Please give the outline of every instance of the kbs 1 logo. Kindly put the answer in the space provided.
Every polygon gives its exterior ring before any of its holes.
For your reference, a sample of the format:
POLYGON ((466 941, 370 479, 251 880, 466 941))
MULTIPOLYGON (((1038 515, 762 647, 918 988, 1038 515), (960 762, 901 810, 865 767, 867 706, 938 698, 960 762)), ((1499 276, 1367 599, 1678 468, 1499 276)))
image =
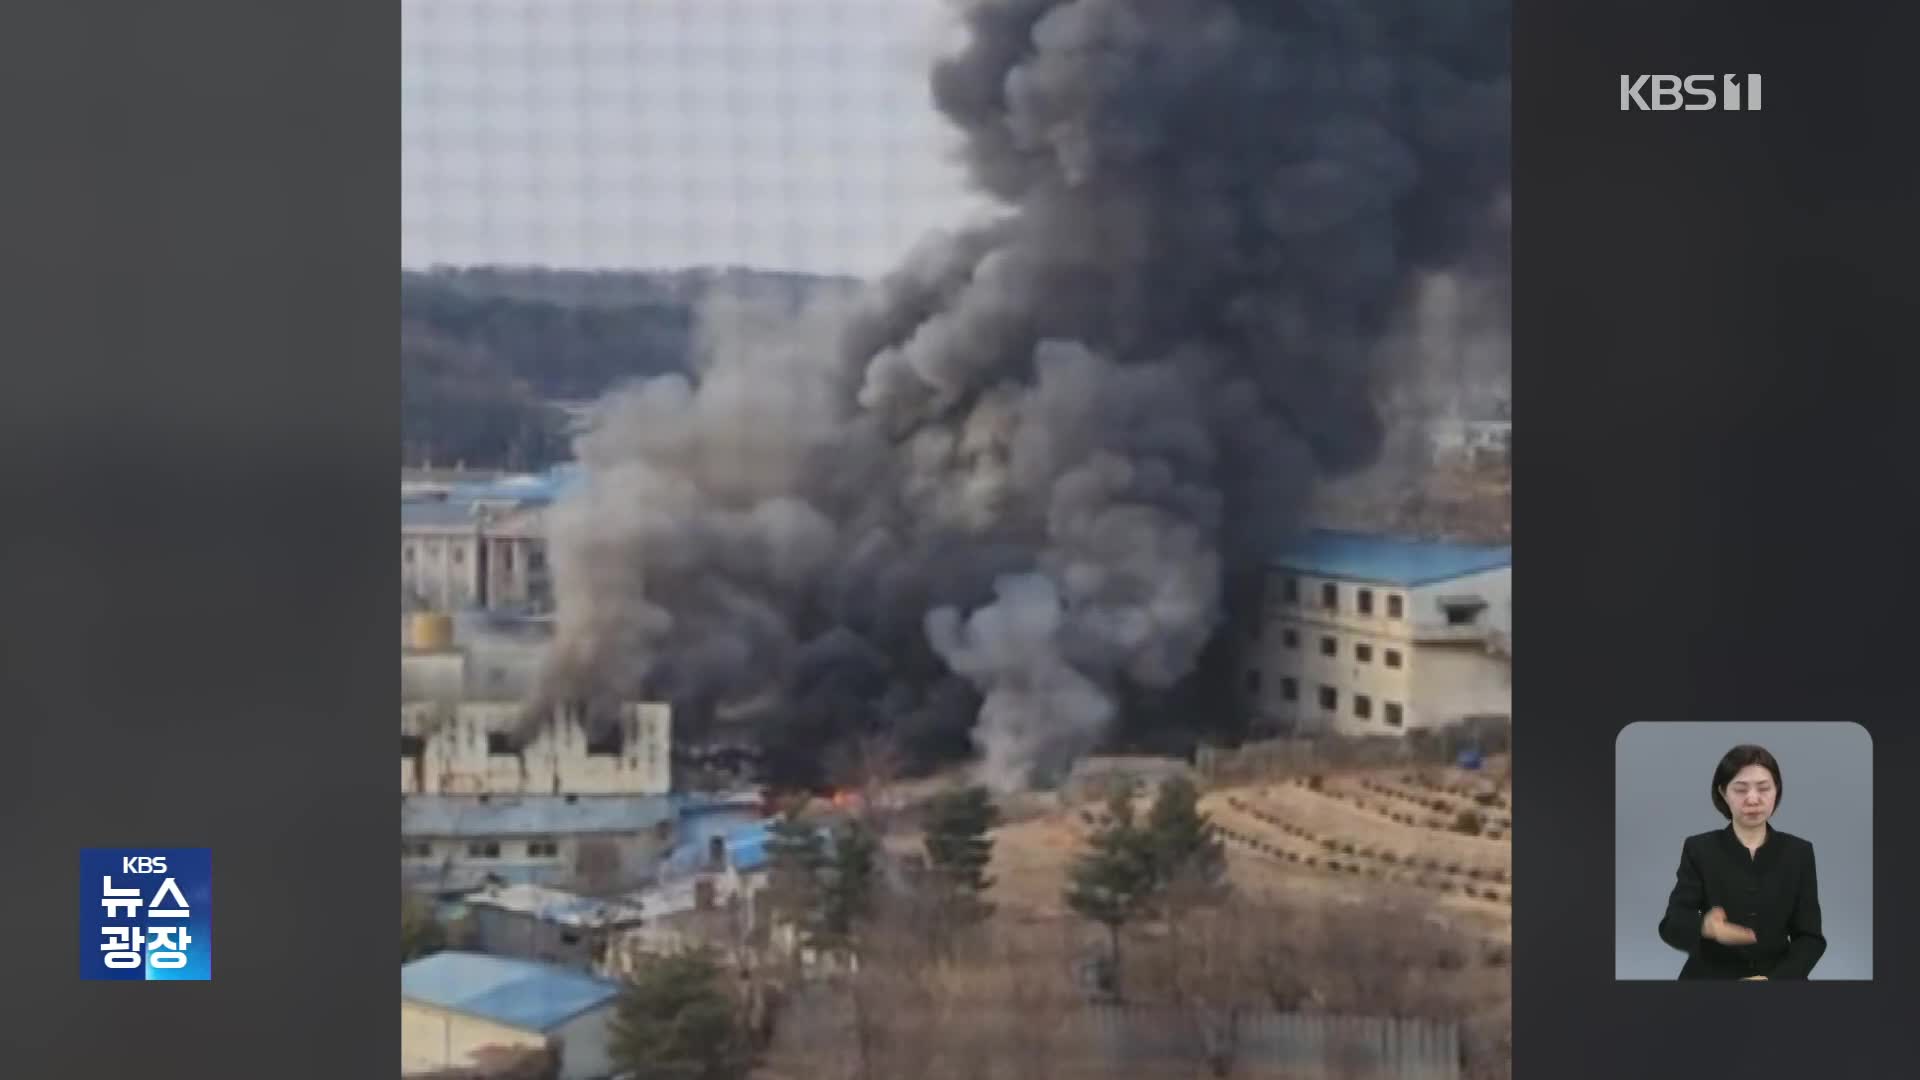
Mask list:
POLYGON ((1758 74, 1739 75, 1729 74, 1721 76, 1705 75, 1619 75, 1620 110, 1625 111, 1710 111, 1761 111, 1762 76, 1758 74))
POLYGON ((82 849, 80 863, 80 963, 82 979, 136 981, 206 981, 211 979, 211 851, 206 848, 129 848, 121 849, 82 849))

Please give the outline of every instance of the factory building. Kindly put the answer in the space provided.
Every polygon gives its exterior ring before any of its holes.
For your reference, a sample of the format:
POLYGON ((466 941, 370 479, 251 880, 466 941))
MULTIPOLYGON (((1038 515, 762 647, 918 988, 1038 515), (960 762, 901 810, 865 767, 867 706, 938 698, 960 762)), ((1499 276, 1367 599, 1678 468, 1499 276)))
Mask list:
POLYGON ((552 584, 547 558, 546 511, 568 487, 576 474, 564 469, 537 476, 512 476, 475 483, 431 484, 403 479, 401 499, 401 567, 404 605, 435 611, 483 610, 487 611, 538 612, 552 609, 552 584))
POLYGON ((525 960, 463 952, 439 952, 401 967, 401 1076, 481 1068, 492 1054, 555 1049, 561 1065, 556 1080, 601 1080, 614 1072, 609 1049, 620 984, 574 970, 525 960))
POLYGON ((1473 718, 1511 715, 1511 548, 1441 543, 1323 530, 1308 535, 1273 560, 1265 576, 1260 614, 1248 629, 1243 689, 1254 735, 1399 734, 1473 718))
POLYGON ((532 884, 606 894, 636 887, 652 878, 674 844, 678 807, 673 797, 665 795, 609 796, 427 796, 403 796, 401 807, 401 869, 403 885, 418 892, 452 898, 489 885, 532 884))

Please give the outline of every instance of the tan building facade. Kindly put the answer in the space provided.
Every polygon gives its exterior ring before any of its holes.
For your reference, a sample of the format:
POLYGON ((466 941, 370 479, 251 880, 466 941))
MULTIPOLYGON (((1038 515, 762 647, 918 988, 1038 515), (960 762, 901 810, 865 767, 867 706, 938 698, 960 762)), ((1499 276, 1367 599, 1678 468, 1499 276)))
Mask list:
POLYGON ((1261 615, 1249 630, 1243 688, 1254 734, 1398 734, 1482 716, 1511 714, 1511 549, 1440 545, 1353 534, 1322 533, 1275 561, 1264 582, 1261 615))
POLYGON ((633 703, 621 707, 617 716, 600 731, 591 731, 579 710, 557 706, 531 728, 531 736, 520 742, 527 707, 516 702, 420 702, 401 705, 401 794, 494 795, 665 795, 672 788, 670 707, 663 703, 633 703))

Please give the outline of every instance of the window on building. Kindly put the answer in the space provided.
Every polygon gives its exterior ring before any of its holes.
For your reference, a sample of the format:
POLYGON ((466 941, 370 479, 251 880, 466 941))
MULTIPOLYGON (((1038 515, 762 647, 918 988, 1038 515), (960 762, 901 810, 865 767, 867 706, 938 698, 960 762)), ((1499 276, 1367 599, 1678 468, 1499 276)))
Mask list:
POLYGON ((1334 583, 1326 583, 1322 585, 1321 594, 1322 607, 1327 610, 1337 612, 1339 608, 1338 597, 1338 586, 1334 583))
POLYGON ((589 737, 586 751, 590 755, 603 755, 618 756, 621 752, 623 744, 622 733, 618 726, 608 725, 604 731, 589 737))
POLYGON ((1299 601, 1299 579, 1291 574, 1284 578, 1282 588, 1284 601, 1296 605, 1299 601))
POLYGON ((432 852, 430 844, 412 841, 403 841, 401 845, 401 854, 403 858, 411 858, 418 859, 431 857, 432 852))
POLYGON ((1338 652, 1338 646, 1336 638, 1329 636, 1322 636, 1320 640, 1320 651, 1323 656, 1337 656, 1338 652))
POLYGON ((487 750, 490 755, 505 755, 515 753, 508 734, 501 732, 488 732, 487 737, 487 750))
POLYGON ((416 559, 416 550, 413 544, 403 545, 403 564, 410 566, 415 564, 416 559))
POLYGON ((1371 663, 1373 656, 1373 649, 1372 645, 1365 643, 1355 643, 1354 652, 1356 661, 1363 663, 1371 663))
POLYGON ((500 853, 500 844, 496 841, 475 841, 469 843, 467 850, 469 857, 479 859, 491 859, 498 858, 500 853))
POLYGON ((403 735, 399 738, 401 746, 400 751, 402 757, 418 757, 422 755, 424 747, 424 740, 421 736, 403 735))
POLYGON ((1355 694, 1353 704, 1353 710, 1356 717, 1363 720, 1370 719, 1372 714, 1372 702, 1368 695, 1355 694))
POLYGON ((1286 677, 1281 680, 1281 696, 1284 701, 1292 702, 1298 699, 1298 684, 1296 678, 1286 677))
POLYGON ((527 853, 530 858, 558 858, 559 850, 557 842, 553 840, 529 840, 527 844, 527 853))
POLYGON ((1319 689, 1319 699, 1321 707, 1327 711, 1337 711, 1339 695, 1337 689, 1333 687, 1322 685, 1319 689))
POLYGON ((511 544, 502 544, 500 547, 500 557, 502 568, 509 571, 513 569, 514 561, 514 546, 511 544))
POLYGON ((464 545, 453 545, 450 550, 450 556, 451 562, 455 565, 462 565, 465 560, 465 550, 464 545))
POLYGON ((546 561, 544 552, 537 548, 533 548, 528 551, 526 562, 528 571, 539 571, 545 569, 546 561))
POLYGON ((1389 702, 1384 705, 1385 722, 1388 726, 1399 727, 1403 725, 1403 710, 1401 704, 1389 702))
POLYGON ((1486 606, 1484 601, 1475 599, 1451 600, 1443 603, 1442 608, 1448 626, 1471 626, 1477 623, 1486 606))
POLYGON ((1259 669, 1250 669, 1245 672, 1244 683, 1246 691, 1250 693, 1258 693, 1261 686, 1261 673, 1259 669))
POLYGON ((1359 614, 1369 616, 1374 612, 1373 593, 1371 589, 1362 588, 1357 590, 1356 599, 1356 607, 1359 614))
POLYGON ((1386 668, 1398 669, 1402 667, 1402 655, 1400 651, 1395 649, 1388 649, 1384 651, 1383 657, 1386 668))
POLYGON ((1387 598, 1387 614, 1390 619, 1402 619, 1404 614, 1404 600, 1401 594, 1390 594, 1387 598))
POLYGON ((1283 631, 1282 639, 1284 647, 1291 649, 1297 649, 1299 645, 1299 640, 1297 632, 1292 629, 1287 629, 1283 631))

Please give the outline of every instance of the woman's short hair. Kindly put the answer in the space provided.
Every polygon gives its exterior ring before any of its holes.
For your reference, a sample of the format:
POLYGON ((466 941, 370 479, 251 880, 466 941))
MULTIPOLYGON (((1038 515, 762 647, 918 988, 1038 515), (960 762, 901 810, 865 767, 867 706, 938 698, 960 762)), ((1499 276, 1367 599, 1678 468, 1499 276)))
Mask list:
POLYGON ((1772 776, 1775 788, 1775 806, 1776 812, 1784 795, 1784 785, 1779 764, 1773 755, 1764 748, 1756 745, 1744 744, 1730 749, 1720 761, 1714 773, 1711 796, 1714 807, 1729 821, 1732 815, 1723 795, 1723 790, 1741 770, 1749 766, 1758 765, 1765 768, 1772 776))

